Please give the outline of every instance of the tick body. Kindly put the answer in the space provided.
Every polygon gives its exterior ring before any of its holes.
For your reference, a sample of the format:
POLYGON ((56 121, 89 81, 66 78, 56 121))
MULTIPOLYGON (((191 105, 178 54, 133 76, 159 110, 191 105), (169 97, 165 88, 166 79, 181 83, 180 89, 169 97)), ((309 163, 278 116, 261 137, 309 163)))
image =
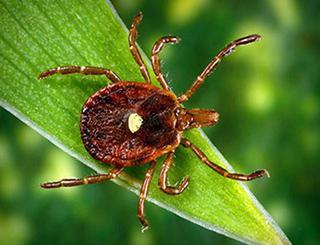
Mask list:
POLYGON ((175 111, 179 104, 175 95, 169 91, 160 89, 150 84, 135 82, 119 82, 108 86, 98 91, 90 97, 84 105, 81 116, 80 124, 82 139, 87 151, 97 160, 120 167, 126 167, 144 164, 156 159, 160 156, 173 150, 179 145, 182 133, 176 129, 175 111))
POLYGON ((142 225, 142 230, 148 229, 148 223, 144 215, 144 202, 147 196, 150 182, 153 176, 156 160, 159 156, 167 155, 161 169, 158 184, 159 188, 167 194, 176 195, 182 193, 188 185, 190 177, 184 177, 178 186, 168 186, 167 181, 168 173, 173 161, 175 149, 180 145, 193 151, 200 160, 223 177, 244 181, 252 180, 269 174, 265 169, 259 170, 250 174, 230 173, 207 158, 200 148, 184 137, 183 132, 192 128, 197 128, 205 126, 212 126, 217 123, 219 116, 215 110, 205 109, 184 109, 181 104, 188 100, 214 69, 224 56, 232 52, 237 46, 244 45, 259 40, 260 36, 255 34, 238 39, 230 43, 215 56, 185 93, 177 97, 170 89, 161 71, 159 53, 166 43, 177 43, 179 38, 171 36, 161 38, 153 45, 151 58, 153 71, 162 88, 152 85, 147 67, 142 59, 136 44, 137 32, 137 27, 143 17, 141 12, 134 19, 129 32, 129 48, 136 62, 145 81, 144 83, 121 80, 113 71, 104 68, 88 66, 67 66, 54 68, 41 73, 39 79, 56 74, 67 74, 78 73, 86 75, 104 75, 111 81, 110 85, 102 88, 89 97, 83 107, 80 119, 80 127, 81 137, 85 148, 92 157, 104 163, 112 165, 112 169, 108 173, 85 177, 80 179, 64 179, 59 181, 43 183, 42 188, 51 188, 66 187, 96 183, 115 178, 122 172, 124 168, 151 163, 141 187, 138 205, 138 217, 142 225))

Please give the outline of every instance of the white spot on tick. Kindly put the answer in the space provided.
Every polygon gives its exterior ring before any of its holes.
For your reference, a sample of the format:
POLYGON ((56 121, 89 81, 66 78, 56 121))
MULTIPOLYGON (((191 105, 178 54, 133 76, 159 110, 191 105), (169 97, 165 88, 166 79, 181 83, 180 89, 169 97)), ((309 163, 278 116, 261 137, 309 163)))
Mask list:
POLYGON ((129 130, 133 133, 134 133, 139 130, 142 124, 143 120, 141 116, 140 116, 136 113, 131 113, 128 119, 128 124, 129 130))

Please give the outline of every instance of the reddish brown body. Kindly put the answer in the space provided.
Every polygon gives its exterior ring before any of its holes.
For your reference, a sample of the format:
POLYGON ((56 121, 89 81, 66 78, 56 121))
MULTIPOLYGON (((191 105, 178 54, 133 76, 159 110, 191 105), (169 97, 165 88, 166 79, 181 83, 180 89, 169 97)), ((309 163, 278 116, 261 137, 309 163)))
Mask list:
POLYGON ((138 205, 138 217, 142 225, 142 230, 148 228, 148 223, 144 215, 144 202, 147 196, 149 185, 155 169, 155 159, 165 154, 166 157, 161 169, 158 184, 159 188, 167 194, 176 195, 182 193, 189 184, 189 176, 184 177, 179 185, 173 186, 168 185, 168 171, 172 165, 175 149, 180 145, 191 149, 202 162, 224 177, 237 180, 249 181, 269 174, 265 169, 256 171, 250 174, 231 173, 213 162, 195 145, 183 136, 183 132, 188 129, 215 125, 218 120, 218 114, 215 110, 192 109, 184 109, 181 104, 189 99, 224 56, 231 53, 236 46, 244 45, 259 40, 259 35, 250 35, 233 41, 220 51, 205 68, 186 92, 178 97, 172 93, 161 71, 159 54, 165 43, 176 43, 180 40, 176 37, 162 37, 154 45, 152 49, 152 67, 158 81, 162 88, 160 89, 152 85, 148 70, 143 61, 136 44, 137 32, 137 27, 142 18, 142 12, 134 18, 129 34, 129 47, 134 58, 146 83, 130 82, 123 82, 113 71, 104 68, 87 66, 68 66, 58 67, 44 71, 40 74, 39 79, 56 74, 67 74, 78 73, 86 75, 105 75, 113 84, 101 89, 88 98, 83 107, 80 123, 81 135, 84 146, 92 157, 102 162, 113 165, 112 169, 106 174, 99 174, 78 179, 63 179, 59 181, 45 183, 40 186, 44 188, 51 188, 66 187, 96 183, 115 178, 127 167, 151 163, 141 187, 138 205))
POLYGON ((108 86, 101 89, 92 95, 83 106, 80 123, 82 140, 87 150, 95 159, 118 167, 140 165, 152 161, 176 148, 180 144, 180 140, 182 132, 176 129, 176 121, 175 110, 178 108, 179 104, 175 95, 169 91, 160 89, 150 84, 135 82, 120 82, 108 86), (137 132, 133 133, 128 129, 128 118, 132 113, 136 113, 142 117, 143 121, 141 127, 137 132))

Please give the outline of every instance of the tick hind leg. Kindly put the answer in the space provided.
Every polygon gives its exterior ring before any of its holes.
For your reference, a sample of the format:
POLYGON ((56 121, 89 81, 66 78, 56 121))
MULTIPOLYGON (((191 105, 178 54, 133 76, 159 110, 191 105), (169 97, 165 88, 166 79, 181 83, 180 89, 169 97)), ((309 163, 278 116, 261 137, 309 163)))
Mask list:
POLYGON ((186 177, 182 180, 180 185, 176 187, 177 186, 168 186, 167 183, 167 175, 170 168, 172 164, 173 160, 174 152, 170 152, 167 156, 167 157, 162 167, 158 184, 160 189, 164 192, 168 194, 175 195, 182 193, 188 185, 189 181, 189 176, 186 177))
POLYGON ((201 161, 208 165, 208 166, 221 175, 228 178, 236 180, 244 181, 248 181, 265 176, 269 177, 269 173, 266 169, 258 170, 248 175, 239 173, 231 173, 227 171, 227 170, 221 167, 209 160, 205 154, 196 146, 186 139, 182 139, 181 143, 184 147, 191 148, 201 161))
POLYGON ((128 37, 129 44, 129 48, 131 52, 133 57, 138 65, 141 73, 147 83, 151 83, 151 81, 149 73, 143 60, 136 44, 137 34, 138 36, 137 27, 140 23, 143 17, 143 15, 141 11, 137 16, 134 17, 133 22, 130 29, 129 34, 129 39, 128 37))
POLYGON ((164 89, 169 90, 169 87, 167 81, 166 81, 164 76, 161 71, 161 66, 159 56, 159 54, 163 47, 165 43, 177 43, 181 40, 177 37, 171 36, 167 37, 163 37, 158 40, 153 46, 152 51, 152 64, 153 70, 155 74, 158 81, 164 89))
POLYGON ((145 178, 141 187, 140 192, 138 206, 138 218, 140 221, 142 225, 142 232, 147 229, 148 229, 149 226, 144 214, 144 202, 147 196, 149 188, 150 183, 154 173, 156 161, 152 161, 150 164, 150 166, 146 174, 145 173, 145 178))
POLYGON ((261 35, 254 34, 236 40, 230 43, 218 53, 197 78, 187 92, 178 97, 178 101, 181 103, 187 101, 192 95, 199 87, 210 74, 221 60, 225 56, 229 54, 238 46, 245 45, 261 39, 261 35))
POLYGON ((88 176, 80 179, 75 178, 69 179, 63 179, 59 181, 43 183, 40 187, 45 188, 49 189, 52 188, 69 187, 83 185, 88 184, 92 184, 101 182, 115 178, 121 173, 124 168, 123 167, 119 168, 115 168, 111 169, 108 173, 104 174, 100 174, 92 176, 88 176))
POLYGON ((51 76, 55 74, 60 74, 64 75, 77 73, 85 75, 105 75, 108 79, 114 83, 119 82, 122 80, 112 71, 108 69, 98 67, 86 66, 61 66, 63 67, 58 67, 47 70, 43 72, 39 75, 38 79, 43 79, 46 77, 51 76))

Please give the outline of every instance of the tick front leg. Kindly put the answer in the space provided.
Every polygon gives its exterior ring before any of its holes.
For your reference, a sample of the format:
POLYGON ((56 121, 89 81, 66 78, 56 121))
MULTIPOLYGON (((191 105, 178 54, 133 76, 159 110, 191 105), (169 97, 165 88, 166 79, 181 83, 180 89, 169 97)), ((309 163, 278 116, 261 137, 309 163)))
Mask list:
POLYGON ((116 73, 108 69, 98 67, 86 66, 61 66, 63 67, 58 67, 47 70, 43 72, 39 75, 38 79, 43 79, 46 77, 56 74, 60 74, 64 75, 77 73, 85 75, 105 75, 108 79, 114 83, 122 81, 121 80, 116 73))
POLYGON ((156 162, 154 161, 153 160, 150 164, 150 166, 145 176, 145 178, 141 187, 140 192, 138 206, 138 215, 137 215, 142 225, 142 232, 146 230, 149 226, 144 214, 144 202, 147 196, 149 188, 150 183, 155 169, 156 162))
POLYGON ((158 184, 159 188, 164 192, 168 194, 175 195, 182 193, 188 185, 190 177, 188 176, 187 176, 182 180, 180 185, 178 187, 174 186, 168 186, 167 183, 167 178, 168 172, 172 164, 173 160, 174 152, 170 152, 167 156, 167 157, 162 167, 158 184))
POLYGON ((100 174, 92 176, 88 176, 80 179, 75 178, 71 179, 63 179, 59 181, 43 183, 41 186, 43 188, 49 189, 53 188, 68 187, 83 185, 88 184, 92 184, 96 183, 101 182, 115 178, 121 173, 124 168, 123 167, 119 168, 115 168, 111 169, 107 174, 100 174))
POLYGON ((246 174, 236 173, 231 173, 229 172, 225 169, 221 167, 209 160, 205 154, 196 146, 186 139, 182 139, 181 143, 184 147, 191 148, 201 161, 208 165, 208 166, 221 175, 228 178, 243 181, 248 181, 259 178, 264 176, 271 177, 266 169, 259 170, 247 175, 246 174))
POLYGON ((159 54, 163 47, 165 43, 177 43, 181 40, 177 37, 173 37, 175 36, 169 37, 163 37, 158 40, 154 45, 152 49, 152 62, 153 70, 155 74, 157 79, 161 85, 164 89, 169 90, 169 87, 167 81, 166 81, 164 76, 161 71, 161 66, 160 61, 159 54))
POLYGON ((204 81, 210 74, 222 59, 224 57, 229 54, 238 46, 244 45, 257 41, 261 39, 261 35, 254 34, 235 40, 230 43, 218 53, 197 78, 187 92, 178 97, 178 102, 182 103, 188 100, 192 95, 200 86, 204 81))
POLYGON ((138 65, 141 73, 147 83, 151 83, 151 81, 149 73, 143 60, 136 44, 137 34, 138 36, 137 27, 140 23, 143 17, 143 15, 141 11, 137 16, 134 17, 133 22, 130 29, 129 34, 129 39, 128 37, 129 44, 129 48, 131 52, 133 57, 138 65))

